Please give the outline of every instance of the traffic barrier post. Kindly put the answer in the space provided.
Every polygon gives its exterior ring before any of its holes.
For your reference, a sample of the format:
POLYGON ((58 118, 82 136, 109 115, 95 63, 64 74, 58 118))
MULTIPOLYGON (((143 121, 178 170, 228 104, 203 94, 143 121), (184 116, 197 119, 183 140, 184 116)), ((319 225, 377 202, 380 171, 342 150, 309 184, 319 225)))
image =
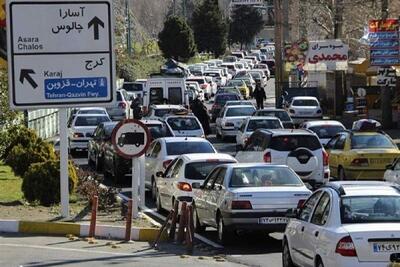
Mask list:
POLYGON ((195 227, 192 227, 193 221, 193 217, 192 219, 193 214, 191 213, 193 212, 192 207, 193 206, 189 205, 186 210, 186 246, 188 254, 192 254, 193 252, 193 228, 195 227))
POLYGON ((127 242, 131 241, 131 234, 132 216, 132 210, 133 202, 131 198, 129 201, 128 199, 128 208, 126 218, 126 224, 125 241, 127 242))
POLYGON ((183 242, 184 238, 184 234, 186 219, 186 210, 187 204, 186 202, 182 202, 180 214, 179 226, 178 230, 177 239, 178 242, 183 242))
POLYGON ((179 210, 179 201, 177 200, 175 200, 174 205, 172 218, 170 230, 169 235, 169 239, 172 240, 174 239, 176 231, 176 226, 178 218, 179 210))
POLYGON ((98 196, 94 196, 92 200, 92 205, 91 218, 89 232, 89 237, 91 238, 95 237, 96 222, 97 218, 98 200, 98 196))
POLYGON ((162 235, 162 234, 166 228, 170 219, 171 219, 173 212, 173 210, 171 210, 166 219, 164 223, 160 229, 156 238, 152 246, 154 248, 156 247, 162 235))

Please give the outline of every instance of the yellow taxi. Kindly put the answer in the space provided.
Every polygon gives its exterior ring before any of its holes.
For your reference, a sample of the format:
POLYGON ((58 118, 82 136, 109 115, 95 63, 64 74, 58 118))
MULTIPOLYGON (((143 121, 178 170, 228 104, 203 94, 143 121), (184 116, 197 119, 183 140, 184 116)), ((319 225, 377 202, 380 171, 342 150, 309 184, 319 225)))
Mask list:
POLYGON ((400 156, 400 151, 391 138, 383 132, 379 131, 376 132, 372 131, 368 132, 358 131, 346 131, 338 134, 329 141, 325 148, 329 155, 329 163, 332 176, 342 180, 382 180, 387 165, 392 164, 394 160, 400 156))
POLYGON ((238 88, 240 92, 244 99, 249 99, 250 95, 250 91, 248 87, 247 86, 245 81, 240 79, 233 79, 227 82, 226 86, 233 86, 238 88))

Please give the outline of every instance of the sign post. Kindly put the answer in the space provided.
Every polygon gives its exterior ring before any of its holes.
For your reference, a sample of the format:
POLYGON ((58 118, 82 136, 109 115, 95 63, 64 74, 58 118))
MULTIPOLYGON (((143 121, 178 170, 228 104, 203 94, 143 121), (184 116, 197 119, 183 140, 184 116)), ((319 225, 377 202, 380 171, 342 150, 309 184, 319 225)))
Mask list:
POLYGON ((60 130, 60 192, 63 217, 69 217, 68 164, 67 108, 75 107, 112 105, 115 100, 115 71, 112 14, 112 0, 85 0, 52 1, 38 0, 34 1, 14 0, 7 0, 6 4, 7 26, 7 45, 10 109, 18 109, 59 108, 60 130))
POLYGON ((138 214, 138 207, 144 205, 145 196, 144 187, 144 179, 145 175, 144 166, 144 159, 143 155, 146 151, 151 141, 149 130, 143 123, 138 120, 132 119, 127 119, 117 124, 114 129, 112 135, 112 142, 117 154, 126 159, 132 159, 132 201, 133 199, 132 214, 133 218, 137 218, 138 214), (140 183, 140 199, 139 196, 139 181, 140 183))

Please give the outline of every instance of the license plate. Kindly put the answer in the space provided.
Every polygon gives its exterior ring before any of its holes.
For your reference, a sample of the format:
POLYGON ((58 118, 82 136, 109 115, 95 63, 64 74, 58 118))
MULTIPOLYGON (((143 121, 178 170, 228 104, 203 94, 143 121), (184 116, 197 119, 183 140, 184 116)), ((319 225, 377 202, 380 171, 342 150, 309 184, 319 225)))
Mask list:
POLYGON ((392 243, 373 243, 373 252, 376 253, 391 253, 400 252, 400 242, 394 242, 392 243))
POLYGON ((388 159, 382 158, 384 159, 369 159, 369 162, 372 164, 380 165, 384 165, 392 163, 392 159, 388 159))
POLYGON ((263 218, 259 218, 259 224, 287 224, 288 222, 288 218, 284 217, 261 217, 263 218))
POLYGON ((310 112, 299 112, 300 115, 306 115, 310 114, 310 112))

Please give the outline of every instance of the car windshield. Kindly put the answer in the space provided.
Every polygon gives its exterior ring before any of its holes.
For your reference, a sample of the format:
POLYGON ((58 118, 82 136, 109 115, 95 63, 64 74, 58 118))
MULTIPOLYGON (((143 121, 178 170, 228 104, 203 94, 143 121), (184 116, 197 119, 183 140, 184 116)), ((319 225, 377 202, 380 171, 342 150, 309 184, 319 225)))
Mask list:
POLYGON ((172 137, 173 135, 169 129, 165 124, 146 124, 146 125, 148 128, 151 135, 152 140, 163 137, 172 137))
POLYGON ((250 120, 248 126, 247 125, 247 130, 248 132, 252 132, 258 129, 278 129, 282 128, 280 121, 276 119, 273 120, 271 119, 267 120, 250 120))
POLYGON ((299 100, 294 100, 292 104, 294 106, 318 106, 318 102, 316 100, 308 99, 297 99, 299 100))
POLYGON ((274 150, 281 151, 292 151, 298 148, 307 148, 310 150, 314 151, 322 148, 321 144, 317 137, 312 135, 286 135, 282 136, 277 136, 273 137, 270 143, 270 148, 274 150))
POLYGON ((210 161, 202 162, 196 162, 187 164, 185 168, 185 178, 192 180, 204 180, 209 173, 217 166, 221 164, 231 163, 235 163, 233 161, 229 161, 209 160, 210 161))
POLYGON ((245 105, 251 105, 251 106, 253 105, 252 102, 248 101, 239 101, 235 102, 226 102, 225 106, 226 104, 226 106, 230 106, 245 105))
POLYGON ((76 116, 75 126, 96 126, 101 123, 111 121, 108 116, 78 116, 77 118, 76 116))
POLYGON ((232 172, 231 178, 229 183, 229 187, 258 187, 281 186, 302 186, 303 184, 301 180, 292 170, 287 167, 273 167, 261 166, 259 167, 248 167, 234 168, 232 172))
POLYGON ((227 86, 243 86, 244 82, 240 80, 232 80, 228 82, 227 86))
POLYGON ((107 114, 105 110, 97 109, 90 109, 88 110, 80 110, 79 109, 78 114, 107 114))
POLYGON ((216 95, 215 99, 215 103, 221 104, 225 104, 227 101, 232 100, 239 100, 239 96, 235 94, 226 94, 224 95, 216 95))
POLYGON ((250 72, 250 74, 253 78, 254 79, 261 79, 261 77, 262 77, 260 73, 256 72, 250 72))
POLYGON ((289 116, 286 111, 264 111, 266 110, 257 112, 257 116, 270 116, 279 118, 282 121, 291 121, 290 117, 289 116))
POLYGON ((309 129, 317 134, 319 138, 330 138, 334 137, 337 133, 341 132, 346 129, 345 128, 341 126, 325 125, 324 126, 320 126, 310 127, 309 129))
POLYGON ((192 81, 200 83, 199 84, 199 85, 204 84, 206 83, 204 79, 187 79, 187 81, 192 81))
POLYGON ((114 123, 110 124, 104 125, 105 132, 105 136, 107 137, 111 137, 113 129, 114 129, 117 123, 114 123))
POLYGON ((209 142, 197 142, 185 141, 183 142, 170 142, 166 143, 167 153, 169 155, 180 155, 184 154, 201 153, 215 153, 215 151, 212 146, 209 142))
POLYGON ((345 224, 352 223, 350 224, 359 223, 373 223, 396 222, 400 222, 400 196, 356 196, 352 197, 343 197, 341 201, 341 222, 345 224))
POLYGON ((170 126, 174 131, 189 130, 198 130, 200 129, 200 125, 199 124, 195 118, 187 118, 181 117, 183 118, 168 118, 167 121, 170 126))
POLYGON ((375 134, 371 135, 353 135, 351 138, 351 148, 354 149, 359 149, 378 148, 396 148, 396 147, 389 138, 384 135, 380 134, 375 134))
POLYGON ((227 109, 226 115, 224 116, 228 117, 243 116, 250 116, 254 113, 255 109, 254 107, 233 107, 235 108, 231 108, 227 109))

